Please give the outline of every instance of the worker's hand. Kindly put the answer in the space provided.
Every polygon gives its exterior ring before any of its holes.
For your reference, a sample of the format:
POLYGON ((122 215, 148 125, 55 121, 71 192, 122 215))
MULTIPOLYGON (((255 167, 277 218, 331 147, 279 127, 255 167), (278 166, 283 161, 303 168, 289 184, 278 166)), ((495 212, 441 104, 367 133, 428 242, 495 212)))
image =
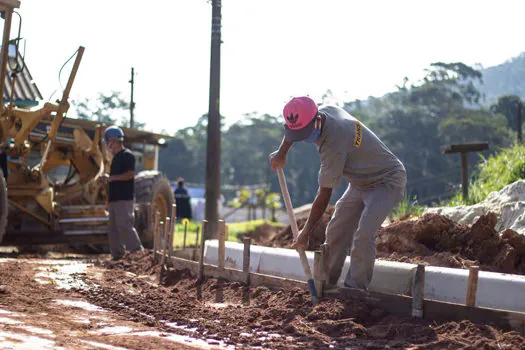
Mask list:
POLYGON ((99 177, 99 181, 104 184, 107 184, 109 181, 109 176, 108 174, 104 174, 99 177))
POLYGON ((280 151, 276 151, 272 153, 271 153, 269 157, 272 170, 275 171, 279 168, 284 168, 286 164, 286 156, 283 156, 281 152, 280 151))
POLYGON ((302 230, 301 230, 296 238, 292 243, 291 248, 296 249, 301 248, 306 249, 308 245, 309 237, 310 232, 304 229, 302 230))

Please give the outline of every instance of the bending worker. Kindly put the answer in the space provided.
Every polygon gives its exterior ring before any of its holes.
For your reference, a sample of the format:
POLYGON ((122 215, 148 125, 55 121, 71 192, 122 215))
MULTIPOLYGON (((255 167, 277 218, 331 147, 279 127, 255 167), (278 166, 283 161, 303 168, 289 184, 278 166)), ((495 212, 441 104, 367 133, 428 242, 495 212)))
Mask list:
POLYGON ((113 155, 113 157, 110 168, 110 174, 104 174, 102 177, 103 181, 108 182, 109 186, 108 200, 109 204, 109 235, 108 235, 110 250, 113 260, 118 260, 125 254, 126 249, 130 252, 144 250, 137 232, 134 227, 134 183, 135 157, 133 153, 123 145, 124 133, 119 127, 111 126, 106 129, 104 133, 104 141, 107 147, 113 155))
POLYGON ((319 187, 306 223, 296 239, 292 244, 292 248, 307 247, 308 237, 326 209, 334 188, 338 187, 343 177, 349 184, 343 196, 337 201, 333 215, 326 229, 326 242, 329 247, 329 284, 337 285, 348 251, 351 247, 351 262, 349 271, 344 281, 346 287, 366 289, 371 282, 376 254, 375 236, 377 231, 389 213, 402 198, 406 182, 406 172, 402 163, 372 131, 344 110, 335 106, 324 106, 318 109, 316 104, 310 97, 295 97, 284 106, 283 115, 286 121, 284 138, 278 150, 270 155, 270 162, 273 170, 285 167, 287 154, 294 142, 307 142, 314 143, 319 151, 321 163, 318 178, 319 187))

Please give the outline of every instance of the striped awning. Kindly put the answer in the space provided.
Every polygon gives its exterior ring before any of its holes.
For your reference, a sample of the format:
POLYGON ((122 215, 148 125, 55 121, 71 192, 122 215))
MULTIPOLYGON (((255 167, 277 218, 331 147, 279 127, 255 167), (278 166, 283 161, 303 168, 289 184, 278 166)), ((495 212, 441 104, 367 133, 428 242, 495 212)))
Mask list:
MULTIPOLYGON (((6 82, 3 93, 3 103, 9 102, 12 94, 13 102, 17 107, 30 107, 37 106, 39 102, 43 98, 38 88, 34 82, 26 64, 23 71, 17 74, 15 79, 12 75, 12 71, 7 64, 7 71, 6 82), (13 81, 15 81, 14 88, 14 92, 13 89, 13 81)), ((18 56, 18 61, 19 67, 22 67, 24 63, 20 53, 18 56)))

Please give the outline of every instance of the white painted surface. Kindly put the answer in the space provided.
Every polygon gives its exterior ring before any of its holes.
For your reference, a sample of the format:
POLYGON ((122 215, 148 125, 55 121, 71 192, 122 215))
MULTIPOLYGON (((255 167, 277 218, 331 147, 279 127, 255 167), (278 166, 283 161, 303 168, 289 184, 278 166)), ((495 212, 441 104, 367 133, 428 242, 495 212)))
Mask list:
MULTIPOLYGON (((478 277, 477 306, 525 312, 525 276, 480 271, 478 277)), ((250 271, 265 274, 298 280, 305 280, 304 272, 297 251, 290 249, 266 247, 251 245, 250 271)), ((464 304, 466 300, 468 270, 430 266, 425 266, 425 298, 441 301, 464 304)), ((381 260, 376 260, 373 277, 369 290, 378 292, 410 295, 413 277, 417 266, 414 264, 381 260)), ((226 267, 242 270, 243 261, 243 243, 226 242, 226 267)), ((218 260, 218 240, 207 240, 205 247, 205 263, 217 265, 218 260)), ((342 286, 350 264, 350 257, 347 257, 338 284, 342 286)), ((312 271, 313 271, 314 252, 306 252, 312 271)))

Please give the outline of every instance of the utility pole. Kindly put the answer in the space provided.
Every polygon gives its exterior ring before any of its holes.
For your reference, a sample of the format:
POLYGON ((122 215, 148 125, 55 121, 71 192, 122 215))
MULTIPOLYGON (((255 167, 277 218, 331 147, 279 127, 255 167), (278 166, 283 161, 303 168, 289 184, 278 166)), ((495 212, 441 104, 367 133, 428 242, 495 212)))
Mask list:
POLYGON ((220 56, 221 34, 221 0, 212 0, 211 50, 210 69, 209 109, 208 115, 207 138, 206 180, 206 192, 205 217, 208 223, 207 228, 207 232, 203 232, 203 238, 210 238, 217 235, 218 221, 219 216, 218 209, 218 201, 220 194, 220 163, 221 143, 220 120, 220 56))
POLYGON ((131 90, 130 109, 130 128, 133 128, 134 126, 134 110, 135 106, 134 99, 134 69, 132 66, 131 71, 131 78, 129 81, 129 82, 131 85, 131 90))

